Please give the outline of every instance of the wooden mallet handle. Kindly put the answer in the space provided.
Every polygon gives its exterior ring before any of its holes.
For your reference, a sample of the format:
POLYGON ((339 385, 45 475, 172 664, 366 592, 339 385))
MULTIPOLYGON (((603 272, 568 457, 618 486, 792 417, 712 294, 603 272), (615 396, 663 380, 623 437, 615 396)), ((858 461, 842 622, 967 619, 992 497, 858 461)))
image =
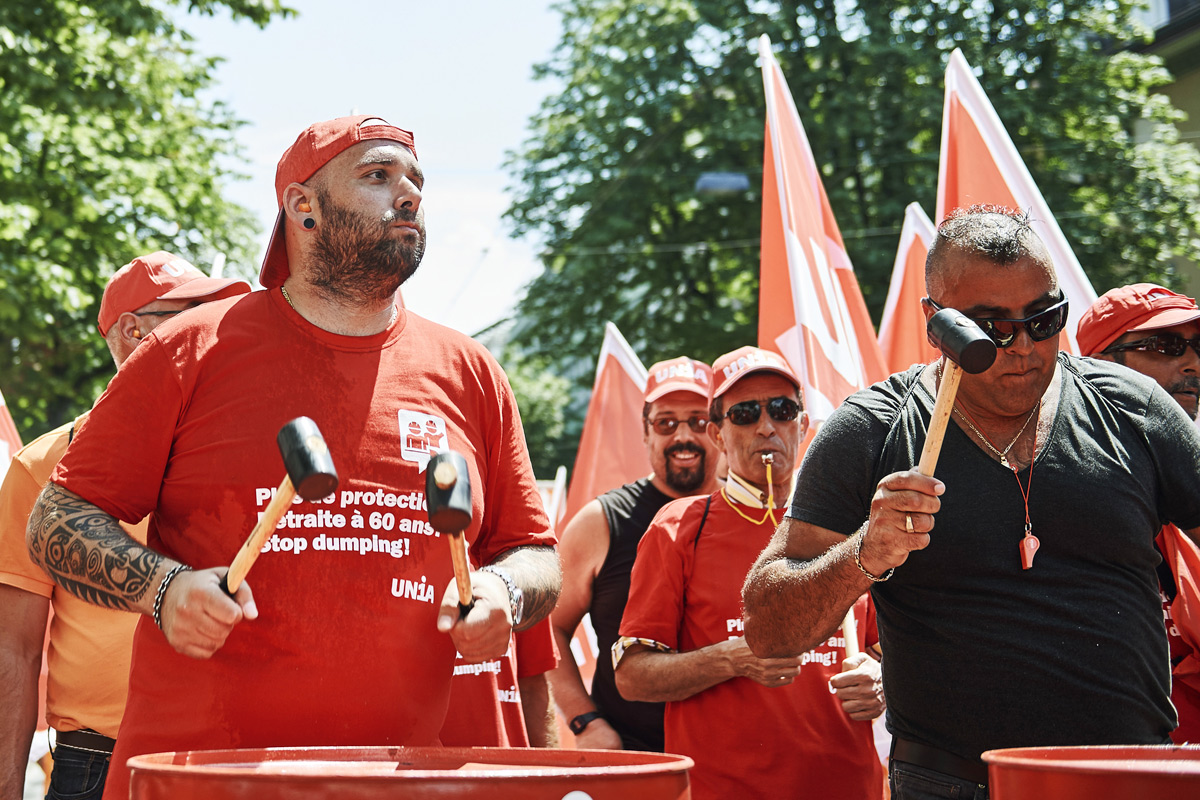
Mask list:
POLYGON ((845 643, 845 658, 849 659, 858 655, 860 651, 858 646, 857 627, 857 623, 854 613, 854 606, 852 605, 847 612, 842 625, 842 630, 845 643))
POLYGON ((426 485, 426 503, 431 525, 446 536, 450 550, 452 566, 459 596, 459 616, 464 618, 473 606, 474 601, 466 543, 462 532, 469 526, 472 516, 470 477, 465 457, 454 451, 445 451, 434 456, 429 463, 426 485))
POLYGON ((262 547, 274 532, 280 519, 292 503, 296 493, 290 478, 286 474, 277 492, 235 557, 223 582, 223 587, 231 596, 235 593, 260 554, 262 547))
POLYGON ((944 360, 945 367, 932 413, 929 427, 917 470, 922 475, 933 477, 948 424, 952 413, 956 395, 963 371, 957 363, 948 358, 944 360))
POLYGON ((994 362, 997 354, 996 344, 974 322, 953 308, 943 308, 929 318, 927 325, 927 335, 931 344, 943 354, 944 368, 921 457, 917 469, 920 474, 933 477, 963 371, 974 374, 985 372, 994 362))

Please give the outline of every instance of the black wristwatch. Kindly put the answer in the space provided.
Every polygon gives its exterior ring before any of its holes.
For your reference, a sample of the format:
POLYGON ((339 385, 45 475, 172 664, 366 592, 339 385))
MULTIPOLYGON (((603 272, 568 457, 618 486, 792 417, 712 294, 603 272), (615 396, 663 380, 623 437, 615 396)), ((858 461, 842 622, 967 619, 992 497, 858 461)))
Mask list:
POLYGON ((590 711, 577 716, 570 720, 569 725, 570 731, 576 736, 582 733, 593 720, 601 718, 602 715, 597 711, 590 711))

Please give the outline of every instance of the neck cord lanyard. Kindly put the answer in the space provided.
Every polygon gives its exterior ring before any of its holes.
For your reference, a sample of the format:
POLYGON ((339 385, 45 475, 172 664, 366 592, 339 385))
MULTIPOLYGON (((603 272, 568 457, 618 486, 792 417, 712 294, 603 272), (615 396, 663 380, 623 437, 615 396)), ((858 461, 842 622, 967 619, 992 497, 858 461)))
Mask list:
MULTIPOLYGON (((1023 571, 1032 568, 1035 555, 1040 546, 1040 541, 1032 534, 1029 507, 1029 497, 1032 486, 1032 480, 1037 451, 1037 423, 1034 425, 1034 446, 1029 468, 1029 477, 1027 485, 1022 485, 1017 467, 1006 460, 1005 456, 1016 440, 1013 441, 1001 456, 1002 465, 1011 470, 1017 482, 1024 501, 1025 521, 1024 535, 1019 545, 1019 550, 1023 571)), ((965 409, 957 409, 979 438, 995 453, 1000 453, 970 418, 965 409)), ((1034 412, 1040 420, 1040 401, 1034 412)))
POLYGON ((729 484, 733 484, 739 490, 738 494, 746 494, 748 501, 756 492, 760 499, 762 493, 754 486, 739 476, 731 470, 728 474, 728 481, 726 486, 722 487, 721 495, 734 511, 742 517, 756 525, 760 525, 769 520, 776 527, 778 523, 774 516, 776 509, 774 501, 772 475, 772 461, 764 456, 764 462, 766 467, 767 493, 765 500, 759 499, 759 507, 767 509, 765 515, 760 519, 755 519, 741 510, 738 503, 731 499, 727 490, 729 484))

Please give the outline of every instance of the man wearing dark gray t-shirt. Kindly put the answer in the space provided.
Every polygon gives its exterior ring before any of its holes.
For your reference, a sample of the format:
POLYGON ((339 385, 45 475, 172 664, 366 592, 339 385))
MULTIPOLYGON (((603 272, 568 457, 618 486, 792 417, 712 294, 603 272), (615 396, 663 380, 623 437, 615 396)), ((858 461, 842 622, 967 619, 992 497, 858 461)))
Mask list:
POLYGON ((748 577, 745 593, 747 639, 759 656, 798 653, 832 631, 856 596, 870 587, 877 609, 890 728, 895 738, 891 767, 893 798, 928 798, 929 784, 955 787, 962 797, 987 797, 987 771, 979 756, 984 750, 1014 746, 1164 743, 1175 723, 1165 636, 1157 590, 1154 535, 1168 519, 1195 536, 1200 525, 1200 435, 1175 402, 1153 382, 1106 364, 1058 354, 1058 334, 1066 322, 1066 305, 1046 249, 1021 215, 977 207, 943 222, 927 262, 926 316, 949 306, 975 320, 997 343, 999 357, 987 373, 963 376, 934 479, 915 473, 940 377, 939 363, 911 369, 850 398, 823 426, 803 462, 790 514, 748 577))

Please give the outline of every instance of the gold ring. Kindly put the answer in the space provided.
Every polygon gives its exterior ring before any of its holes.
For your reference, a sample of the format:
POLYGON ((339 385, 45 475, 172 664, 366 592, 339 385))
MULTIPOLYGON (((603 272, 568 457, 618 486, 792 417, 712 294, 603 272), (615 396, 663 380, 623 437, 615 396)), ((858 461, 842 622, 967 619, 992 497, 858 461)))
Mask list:
POLYGON ((909 534, 915 533, 915 531, 911 515, 907 514, 905 515, 906 522, 906 529, 909 534))

